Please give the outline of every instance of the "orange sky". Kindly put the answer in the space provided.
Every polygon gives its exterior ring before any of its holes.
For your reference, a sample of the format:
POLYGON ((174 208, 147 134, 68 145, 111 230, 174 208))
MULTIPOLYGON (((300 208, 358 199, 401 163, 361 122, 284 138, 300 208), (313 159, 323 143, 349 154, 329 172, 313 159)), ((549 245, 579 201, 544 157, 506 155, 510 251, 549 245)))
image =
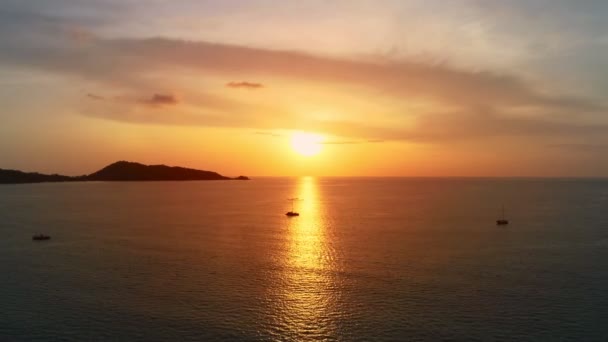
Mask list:
POLYGON ((589 69, 604 70, 600 56, 607 51, 596 38, 607 28, 594 14, 600 5, 574 6, 558 1, 536 7, 519 0, 511 3, 463 1, 457 5, 430 1, 373 1, 288 3, 279 5, 266 1, 230 1, 219 3, 149 1, 144 5, 111 0, 103 3, 54 0, 34 5, 11 0, 0 8, 0 99, 3 109, 0 115, 0 167, 77 175, 91 172, 119 159, 152 164, 162 163, 217 171, 225 175, 276 176, 314 175, 327 176, 608 176, 608 146, 604 80, 589 69), (294 132, 308 132, 321 136, 316 154, 306 157, 291 144, 294 132), (563 34, 556 34, 564 21, 586 22, 563 34), (549 19, 534 17, 534 11, 551 12, 549 19), (595 56, 587 55, 588 48, 594 48, 595 56))

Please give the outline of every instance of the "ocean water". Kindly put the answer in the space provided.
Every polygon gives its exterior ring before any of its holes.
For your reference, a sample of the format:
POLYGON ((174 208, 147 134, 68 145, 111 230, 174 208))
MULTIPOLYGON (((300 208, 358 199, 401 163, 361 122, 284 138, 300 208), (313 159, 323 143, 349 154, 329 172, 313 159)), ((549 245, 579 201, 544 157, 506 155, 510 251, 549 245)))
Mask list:
POLYGON ((608 180, 329 178, 271 178, 248 181, 83 183, 11 185, 0 186, 0 341, 475 341, 608 341, 608 180), (511 224, 505 228, 494 225, 504 203, 511 224), (301 217, 284 217, 293 196, 301 199, 294 204, 301 217), (40 232, 53 235, 48 242, 33 242, 30 235, 40 232))

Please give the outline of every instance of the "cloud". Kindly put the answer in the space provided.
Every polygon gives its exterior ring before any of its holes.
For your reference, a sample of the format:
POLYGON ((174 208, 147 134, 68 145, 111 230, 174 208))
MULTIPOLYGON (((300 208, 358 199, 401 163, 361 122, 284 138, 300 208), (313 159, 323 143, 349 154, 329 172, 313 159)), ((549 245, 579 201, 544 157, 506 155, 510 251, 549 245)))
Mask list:
POLYGON ((99 101, 111 100, 117 103, 129 103, 142 104, 154 106, 177 105, 179 102, 178 98, 174 95, 168 94, 164 94, 156 93, 147 98, 143 99, 128 95, 124 95, 116 96, 112 98, 107 98, 104 96, 92 93, 87 93, 86 95, 88 99, 99 101))
POLYGON ((178 104, 179 102, 177 98, 173 95, 167 94, 155 94, 150 97, 150 98, 142 100, 141 101, 142 103, 155 106, 174 105, 178 104))
POLYGON ((608 128, 607 124, 578 122, 558 121, 551 118, 544 118, 538 115, 528 116, 510 112, 505 109, 490 107, 480 107, 450 112, 427 113, 419 118, 412 129, 407 133, 410 140, 443 142, 450 141, 476 140, 493 137, 534 137, 538 138, 555 137, 601 137, 608 128))
MULTIPOLYGON (((325 141, 321 142, 321 144, 326 145, 353 145, 369 143, 377 143, 384 142, 384 140, 374 139, 371 139, 367 140, 337 140, 325 141)), ((276 133, 265 131, 258 131, 253 133, 257 135, 262 135, 272 137, 283 137, 284 135, 276 133)))
POLYGON ((104 98, 103 96, 91 93, 87 93, 86 95, 89 99, 96 100, 100 101, 105 100, 105 96, 104 98))
POLYGON ((280 137, 283 135, 271 132, 262 131, 258 131, 253 133, 257 135, 262 135, 274 137, 280 137))
POLYGON ((329 145, 348 145, 359 144, 362 142, 356 141, 326 141, 328 142, 323 142, 320 144, 329 145))
POLYGON ((578 152, 595 153, 604 153, 608 152, 608 143, 604 144, 582 143, 562 143, 558 144, 549 144, 548 147, 561 150, 566 150, 578 152))
MULTIPOLYGON (((605 132, 606 104, 595 99, 555 92, 550 85, 535 83, 515 74, 455 68, 447 64, 433 64, 403 60, 369 59, 365 60, 319 56, 300 52, 275 50, 217 43, 161 38, 141 39, 137 38, 119 39, 85 34, 86 39, 74 39, 64 30, 66 22, 58 17, 22 15, 19 19, 0 20, 0 65, 58 74, 133 94, 152 93, 148 98, 137 97, 137 102, 155 106, 155 113, 143 113, 141 109, 129 108, 134 103, 113 103, 86 111, 86 115, 119 121, 145 123, 237 127, 245 127, 263 130, 282 129, 307 129, 345 137, 344 142, 363 140, 403 140, 434 143, 459 140, 481 139, 497 136, 596 136, 605 132), (340 119, 311 118, 295 114, 279 100, 270 104, 250 103, 213 89, 179 86, 178 75, 225 78, 237 77, 282 79, 288 84, 314 85, 344 93, 363 102, 372 103, 380 98, 389 100, 385 110, 396 113, 389 122, 368 121, 369 114, 351 114, 347 111, 340 119), (159 83, 165 88, 187 93, 187 103, 170 94, 154 93, 159 83), (406 110, 407 104, 418 101, 431 104, 435 109, 406 110), (161 109, 170 106, 172 112, 161 115, 161 109)), ((265 86, 259 82, 237 81, 226 84, 230 88, 256 89, 265 86)), ((290 94, 290 101, 298 101, 300 94, 290 94)))
MULTIPOLYGON (((452 68, 446 65, 403 61, 397 62, 384 61, 374 62, 314 56, 297 52, 272 50, 198 41, 194 42, 160 38, 146 39, 93 39, 84 44, 76 44, 66 39, 46 36, 42 36, 30 44, 9 39, 0 53, 0 62, 39 68, 105 83, 138 86, 146 86, 146 75, 155 70, 179 70, 188 69, 202 73, 222 74, 226 76, 239 74, 267 75, 301 81, 322 83, 342 87, 355 85, 393 96, 431 100, 454 106, 488 105, 521 107, 540 106, 556 109, 571 108, 587 110, 603 110, 604 106, 590 99, 552 93, 535 89, 531 84, 515 76, 484 71, 469 71, 452 68)), ((245 82, 231 82, 228 87, 258 88, 259 83, 245 82)))
MULTIPOLYGON (((410 62, 369 62, 321 57, 294 52, 269 50, 203 42, 189 42, 166 39, 145 39, 143 40, 107 40, 99 42, 101 48, 112 52, 113 57, 128 65, 145 61, 155 67, 177 66, 208 72, 229 74, 242 73, 273 76, 305 81, 331 83, 337 85, 357 85, 375 89, 392 95, 430 99, 456 105, 550 106, 556 108, 570 107, 590 109, 597 109, 599 105, 588 99, 583 99, 570 96, 559 96, 537 90, 523 80, 511 75, 503 75, 490 72, 473 72, 455 69, 442 65, 432 65, 410 62)), ((143 66, 129 65, 136 71, 143 66)))
POLYGON ((379 143, 384 142, 384 140, 376 139, 370 139, 366 140, 346 140, 340 141, 342 140, 336 141, 330 141, 324 142, 321 144, 330 145, 355 145, 360 144, 375 143, 379 143))
POLYGON ((227 87, 234 88, 238 88, 255 89, 259 89, 264 87, 264 85, 260 83, 249 82, 245 81, 240 81, 242 82, 230 82, 226 84, 227 87))
POLYGON ((367 138, 371 142, 389 141, 407 141, 421 143, 443 143, 473 141, 482 141, 489 138, 500 137, 504 138, 513 137, 521 138, 526 137, 538 139, 558 138, 565 139, 601 139, 608 130, 608 123, 595 123, 556 121, 549 118, 528 117, 520 116, 491 107, 481 107, 451 111, 442 111, 422 113, 407 126, 395 126, 391 127, 372 123, 363 123, 339 120, 324 120, 310 121, 302 129, 328 133, 339 136, 355 138, 367 138))
MULTIPOLYGON (((338 140, 324 141, 320 143, 323 145, 353 145, 369 143, 377 143, 384 142, 384 140, 374 139, 370 139, 368 140, 338 140)), ((253 134, 274 137, 284 137, 285 135, 267 131, 258 131, 253 134)), ((291 129, 295 129, 295 127, 290 127, 291 129)))

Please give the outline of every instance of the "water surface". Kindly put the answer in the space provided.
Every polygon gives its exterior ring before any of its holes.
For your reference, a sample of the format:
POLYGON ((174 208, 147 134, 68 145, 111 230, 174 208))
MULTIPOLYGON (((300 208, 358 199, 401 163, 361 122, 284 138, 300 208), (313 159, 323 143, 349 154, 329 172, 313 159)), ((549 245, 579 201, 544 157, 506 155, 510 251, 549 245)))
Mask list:
POLYGON ((529 340, 608 341, 608 186, 607 180, 330 178, 280 178, 246 181, 71 183, 0 186, 0 304, 0 341, 95 340, 128 341, 262 341, 529 340), (494 225, 504 202, 511 225, 503 229, 494 225), (294 204, 301 217, 286 218, 290 197, 302 198, 294 204), (53 235, 50 242, 33 242, 30 235, 41 232, 53 235))

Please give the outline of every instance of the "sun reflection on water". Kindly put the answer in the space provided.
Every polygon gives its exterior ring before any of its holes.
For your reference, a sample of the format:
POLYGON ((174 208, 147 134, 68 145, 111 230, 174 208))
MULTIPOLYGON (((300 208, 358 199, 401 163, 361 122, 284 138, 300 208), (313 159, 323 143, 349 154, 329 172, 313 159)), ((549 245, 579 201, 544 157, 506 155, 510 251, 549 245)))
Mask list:
POLYGON ((288 233, 288 250, 285 262, 285 268, 281 313, 284 327, 295 340, 316 340, 330 338, 334 335, 335 327, 331 313, 335 304, 336 296, 332 270, 333 266, 333 255, 324 220, 324 211, 319 198, 317 178, 306 177, 299 180, 296 195, 300 200, 296 202, 296 209, 301 215, 295 218, 288 219, 287 225, 288 233))
POLYGON ((325 265, 324 254, 324 248, 325 242, 324 229, 319 206, 319 200, 317 196, 317 188, 316 179, 308 177, 300 179, 297 205, 297 209, 302 216, 290 220, 289 228, 291 244, 290 247, 290 262, 292 267, 309 270, 318 270, 323 269, 325 265))

